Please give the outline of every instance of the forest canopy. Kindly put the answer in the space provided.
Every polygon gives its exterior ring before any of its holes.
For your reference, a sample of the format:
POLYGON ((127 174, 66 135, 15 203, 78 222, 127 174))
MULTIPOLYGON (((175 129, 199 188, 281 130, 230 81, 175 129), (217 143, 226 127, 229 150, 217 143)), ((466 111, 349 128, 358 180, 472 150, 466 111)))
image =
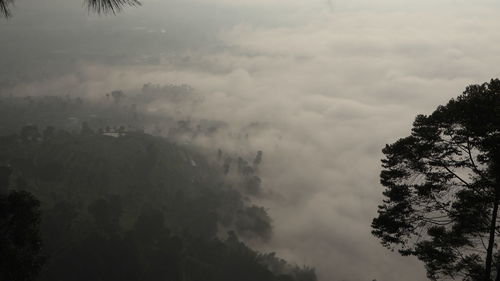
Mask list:
MULTIPOLYGON (((127 121, 137 125, 148 118, 137 111, 124 111, 123 102, 112 102, 106 110, 106 119, 94 120, 100 109, 84 100, 60 97, 22 98, 9 97, 0 100, 1 113, 0 164, 11 169, 9 193, 21 192, 29 194, 39 208, 39 224, 34 224, 35 233, 39 232, 40 248, 33 252, 37 266, 29 280, 164 280, 201 281, 263 280, 316 281, 315 269, 290 264, 273 253, 260 253, 245 245, 244 239, 266 242, 272 234, 272 221, 265 209, 252 203, 250 197, 258 191, 258 185, 248 186, 257 176, 257 168, 263 158, 261 150, 255 153, 255 158, 232 157, 239 160, 235 163, 228 162, 229 156, 220 150, 210 154, 195 147, 176 143, 174 133, 170 139, 145 133, 140 129, 127 125, 127 121), (15 131, 16 123, 26 119, 45 121, 23 125, 15 131), (232 177, 241 177, 241 181, 227 179, 230 170, 232 177), (114 110, 123 114, 113 114, 114 110)), ((190 130, 184 122, 181 126, 174 121, 173 125, 190 130)))

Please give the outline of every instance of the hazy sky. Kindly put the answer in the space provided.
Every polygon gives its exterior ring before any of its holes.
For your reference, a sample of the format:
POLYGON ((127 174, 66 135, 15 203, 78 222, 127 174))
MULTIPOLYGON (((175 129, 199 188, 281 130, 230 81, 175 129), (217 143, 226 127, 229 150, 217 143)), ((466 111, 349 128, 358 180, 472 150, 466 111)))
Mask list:
MULTIPOLYGON (((382 188, 379 183, 381 150, 384 145, 408 134, 415 114, 432 112, 436 106, 461 93, 466 85, 485 82, 500 75, 500 2, 481 0, 330 0, 144 0, 143 7, 130 9, 115 17, 99 17, 87 14, 79 1, 55 0, 17 0, 13 19, 0 21, 0 62, 2 79, 13 81, 2 93, 29 94, 67 94, 97 96, 114 89, 133 90, 148 82, 163 84, 189 84, 205 98, 192 114, 198 118, 225 120, 234 128, 242 128, 253 122, 265 124, 244 144, 251 150, 262 149, 264 153, 262 176, 267 195, 256 199, 267 208, 274 221, 274 237, 269 245, 255 245, 263 250, 271 250, 292 261, 316 267, 320 280, 371 281, 426 280, 423 265, 411 258, 404 258, 383 248, 370 233, 370 225, 381 199, 382 188)), ((220 138, 220 146, 236 147, 240 144, 220 138)))

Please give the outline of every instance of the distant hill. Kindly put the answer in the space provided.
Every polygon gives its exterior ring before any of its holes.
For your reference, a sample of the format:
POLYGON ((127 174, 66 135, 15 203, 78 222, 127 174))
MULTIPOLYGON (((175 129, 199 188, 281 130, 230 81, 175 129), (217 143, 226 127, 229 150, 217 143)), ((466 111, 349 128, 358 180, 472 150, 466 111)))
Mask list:
MULTIPOLYGON (((224 177, 224 169, 193 147, 176 144, 174 141, 132 130, 117 129, 111 133, 93 128, 82 120, 74 131, 48 126, 48 122, 60 125, 67 124, 68 119, 60 120, 68 113, 57 112, 39 124, 31 122, 20 127, 16 133, 12 124, 2 119, 3 134, 0 138, 0 164, 11 165, 14 172, 11 186, 16 189, 31 191, 42 203, 42 228, 43 246, 48 262, 42 271, 41 280, 107 280, 131 280, 228 281, 241 280, 256 281, 277 280, 316 281, 314 270, 291 265, 271 254, 261 254, 249 248, 239 240, 238 236, 266 241, 272 233, 271 219, 263 208, 252 204, 239 188, 228 183, 224 177)), ((27 110, 38 100, 17 102, 17 110, 3 103, 11 111, 0 113, 17 122, 27 116, 16 118, 29 111, 32 121, 36 115, 48 115, 52 106, 56 112, 59 107, 46 101, 45 107, 34 113, 27 110)), ((238 164, 243 171, 252 169, 240 158, 238 164)), ((107 121, 118 123, 120 118, 110 114, 107 121)), ((54 103, 59 104, 62 99, 56 98, 54 103)))

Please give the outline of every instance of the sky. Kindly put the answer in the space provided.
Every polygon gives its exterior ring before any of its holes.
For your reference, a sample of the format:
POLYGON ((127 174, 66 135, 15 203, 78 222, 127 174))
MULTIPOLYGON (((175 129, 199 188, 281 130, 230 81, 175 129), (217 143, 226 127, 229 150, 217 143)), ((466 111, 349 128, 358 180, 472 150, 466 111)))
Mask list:
MULTIPOLYGON (((500 76, 500 2, 485 0, 307 0, 144 0, 141 7, 128 9, 115 16, 97 16, 88 13, 79 1, 55 0, 18 0, 13 10, 14 18, 0 21, 0 88, 3 94, 28 95, 59 94, 81 95, 96 98, 112 90, 135 91, 148 82, 159 84, 188 84, 203 97, 203 102, 181 112, 199 119, 223 120, 236 130, 259 124, 246 142, 220 136, 216 140, 200 141, 201 145, 265 152, 261 174, 265 193, 253 200, 266 207, 274 222, 273 238, 267 244, 248 242, 263 251, 273 251, 290 261, 315 267, 320 281, 371 281, 426 280, 423 265, 413 258, 403 257, 384 248, 370 233, 370 224, 382 199, 382 187, 379 182, 381 150, 385 145, 409 134, 412 122, 417 114, 429 114, 439 105, 460 94, 467 85, 486 82, 500 76)), ((168 110, 168 105, 151 103, 151 110, 168 110)))

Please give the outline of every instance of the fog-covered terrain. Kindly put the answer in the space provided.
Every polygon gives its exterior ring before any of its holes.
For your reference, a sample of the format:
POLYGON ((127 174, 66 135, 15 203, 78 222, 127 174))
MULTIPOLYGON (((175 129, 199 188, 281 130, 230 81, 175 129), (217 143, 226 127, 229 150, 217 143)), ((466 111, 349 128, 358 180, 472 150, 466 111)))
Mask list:
MULTIPOLYGON (((284 259, 281 269, 275 269, 272 276, 287 273, 298 281, 310 280, 313 267, 319 281, 335 280, 426 281, 424 266, 414 258, 401 256, 384 248, 371 234, 370 224, 382 199, 382 188, 379 183, 381 148, 408 133, 417 113, 431 113, 436 107, 461 93, 466 85, 483 82, 499 75, 500 5, 497 1, 323 0, 302 1, 296 0, 145 0, 140 7, 127 8, 116 16, 88 14, 79 1, 55 0, 18 0, 12 10, 14 17, 0 20, 0 134, 6 138, 0 152, 0 161, 17 161, 34 193, 56 213, 59 201, 85 204, 112 204, 113 195, 120 194, 123 207, 120 231, 132 237, 141 220, 155 212, 142 209, 146 204, 155 210, 178 203, 175 189, 161 188, 171 180, 191 191, 193 196, 185 195, 186 206, 202 206, 194 211, 176 207, 162 214, 174 240, 190 231, 231 243, 230 229, 253 251, 275 254, 278 258, 268 257, 267 265, 284 259), (32 162, 62 172, 49 175, 21 161, 32 162), (27 138, 43 138, 42 144, 12 140, 21 137, 24 125, 27 138), (54 126, 54 136, 43 137, 46 126, 54 126), (28 128, 26 124, 37 124, 38 135, 28 128), (211 222, 204 216, 215 212, 217 219, 211 222), (194 224, 204 229, 189 230, 194 224), (207 186, 210 192, 197 194, 207 186)), ((92 221, 92 207, 81 207, 80 220, 92 221)), ((201 257, 195 261, 202 263, 213 258, 201 257)), ((147 260, 147 250, 138 250, 147 260)), ((96 227, 89 223, 82 228, 96 227)), ((194 256, 203 254, 187 251, 194 256)))

